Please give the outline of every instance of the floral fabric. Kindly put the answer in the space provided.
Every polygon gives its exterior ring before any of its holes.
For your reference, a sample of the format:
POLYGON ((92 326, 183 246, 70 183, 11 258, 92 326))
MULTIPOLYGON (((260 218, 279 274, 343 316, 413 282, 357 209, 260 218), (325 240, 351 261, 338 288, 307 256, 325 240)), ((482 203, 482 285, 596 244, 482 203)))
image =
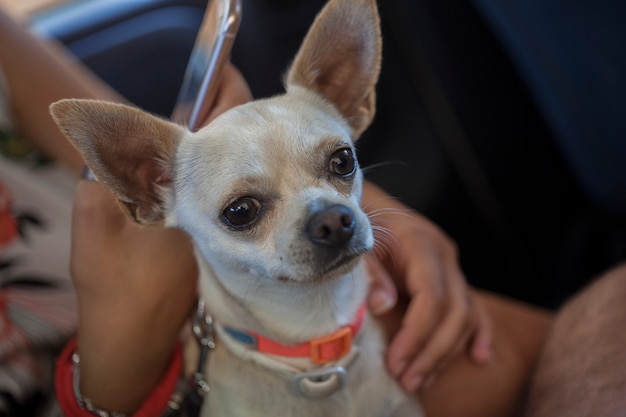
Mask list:
POLYGON ((28 144, 12 133, 6 89, 0 81, 0 415, 15 416, 27 415, 34 416, 52 415, 55 411, 52 386, 54 359, 62 346, 75 331, 77 318, 75 295, 69 277, 69 264, 71 209, 74 181, 68 173, 38 155, 28 144))

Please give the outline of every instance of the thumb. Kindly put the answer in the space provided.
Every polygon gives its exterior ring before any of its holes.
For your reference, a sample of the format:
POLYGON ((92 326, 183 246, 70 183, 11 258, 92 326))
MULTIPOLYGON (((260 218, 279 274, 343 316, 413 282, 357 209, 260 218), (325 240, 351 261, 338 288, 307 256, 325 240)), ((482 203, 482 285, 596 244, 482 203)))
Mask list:
POLYGON ((369 292, 367 300, 368 306, 371 312, 376 315, 381 315, 387 312, 395 306, 398 296, 396 287, 391 277, 387 271, 376 258, 370 256, 366 258, 366 265, 371 279, 369 292))
POLYGON ((477 328, 470 345, 470 356, 475 363, 480 364, 485 364, 490 362, 493 358, 493 325, 490 318, 484 308, 481 304, 477 304, 477 328))
POLYGON ((203 125, 204 126, 218 116, 231 108, 248 102, 252 100, 252 94, 243 76, 234 65, 229 62, 225 66, 222 75, 213 107, 210 111, 203 125))

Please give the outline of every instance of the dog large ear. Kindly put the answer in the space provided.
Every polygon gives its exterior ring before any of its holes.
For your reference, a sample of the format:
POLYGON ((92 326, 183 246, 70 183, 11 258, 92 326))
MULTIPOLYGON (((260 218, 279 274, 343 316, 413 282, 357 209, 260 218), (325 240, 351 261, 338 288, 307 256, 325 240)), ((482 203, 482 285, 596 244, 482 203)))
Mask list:
POLYGON ((291 85, 297 85, 316 92, 335 105, 352 129, 352 136, 355 140, 369 125, 375 113, 375 85, 379 76, 381 57, 381 43, 380 24, 375 0, 331 0, 320 13, 308 33, 288 73, 286 82, 288 92, 291 85))
POLYGON ((170 185, 172 161, 177 145, 185 131, 182 127, 158 118, 135 108, 124 105, 99 101, 68 99, 51 104, 50 110, 54 120, 68 139, 75 145, 100 182, 112 191, 133 220, 143 224, 159 222, 165 217, 162 196, 163 189, 170 185))

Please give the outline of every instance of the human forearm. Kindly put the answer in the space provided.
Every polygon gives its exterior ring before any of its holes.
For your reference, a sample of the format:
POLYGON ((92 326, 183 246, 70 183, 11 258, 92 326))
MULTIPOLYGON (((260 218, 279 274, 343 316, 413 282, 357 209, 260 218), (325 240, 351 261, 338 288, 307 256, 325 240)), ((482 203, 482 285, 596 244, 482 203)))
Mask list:
POLYGON ((46 154, 67 166, 77 174, 82 166, 82 159, 57 129, 49 115, 48 107, 51 103, 63 98, 99 98, 120 101, 121 97, 109 87, 74 60, 59 46, 51 42, 47 42, 36 37, 25 28, 0 10, 0 62, 9 90, 12 114, 16 130, 46 154))
POLYGON ((81 392, 101 409, 129 412, 136 410, 160 380, 170 358, 181 327, 189 316, 193 305, 197 272, 190 242, 182 231, 157 227, 143 227, 131 222, 121 211, 112 197, 100 184, 83 181, 78 185, 74 209, 71 269, 79 301, 78 350, 81 356, 81 392))
MULTIPOLYGON (((164 375, 170 371, 175 336, 165 336, 160 333, 161 326, 149 323, 142 332, 120 334, 119 326, 105 335, 107 324, 101 333, 101 339, 92 337, 96 332, 79 332, 78 349, 80 356, 80 388, 82 395, 101 409, 119 411, 130 415, 142 406, 154 393, 156 387, 164 384, 164 375), (146 333, 152 331, 152 335, 146 333), (115 333, 115 337, 109 336, 115 333)), ((100 319, 98 325, 102 325, 100 319)))

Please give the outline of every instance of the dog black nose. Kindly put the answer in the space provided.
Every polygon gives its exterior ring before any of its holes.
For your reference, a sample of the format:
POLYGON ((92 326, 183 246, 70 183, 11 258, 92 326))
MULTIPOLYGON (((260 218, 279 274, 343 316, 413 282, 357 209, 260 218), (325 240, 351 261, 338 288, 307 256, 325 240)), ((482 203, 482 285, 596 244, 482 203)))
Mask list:
POLYGON ((340 204, 336 204, 329 207, 312 215, 307 224, 306 228, 306 232, 310 240, 314 243, 320 245, 340 247, 349 242, 354 233, 356 223, 355 223, 353 211, 349 208, 340 204))

